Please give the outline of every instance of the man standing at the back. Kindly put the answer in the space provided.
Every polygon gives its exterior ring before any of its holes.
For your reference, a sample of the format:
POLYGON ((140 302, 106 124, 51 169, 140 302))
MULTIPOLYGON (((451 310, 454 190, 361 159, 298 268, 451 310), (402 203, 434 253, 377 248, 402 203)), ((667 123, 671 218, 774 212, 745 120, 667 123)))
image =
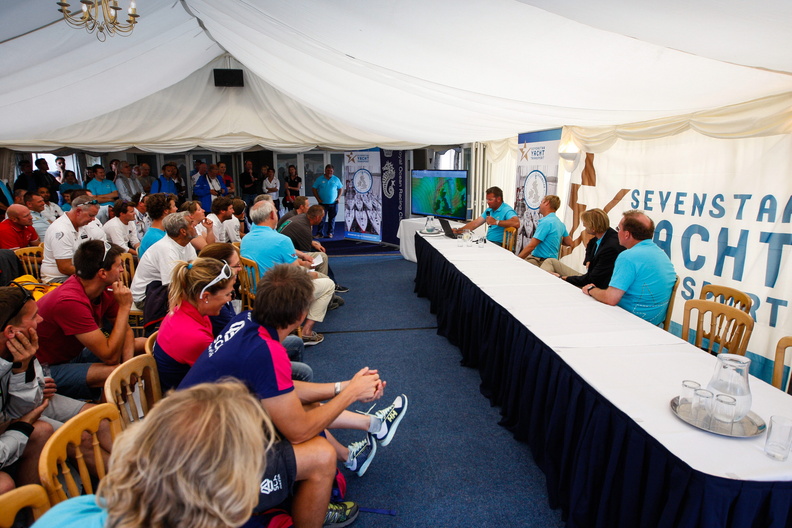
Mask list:
POLYGON ((318 202, 325 210, 326 220, 324 218, 319 224, 317 228, 317 236, 333 238, 335 220, 338 210, 338 203, 343 187, 340 180, 334 174, 334 168, 332 164, 326 165, 324 175, 316 180, 313 185, 313 193, 318 202))

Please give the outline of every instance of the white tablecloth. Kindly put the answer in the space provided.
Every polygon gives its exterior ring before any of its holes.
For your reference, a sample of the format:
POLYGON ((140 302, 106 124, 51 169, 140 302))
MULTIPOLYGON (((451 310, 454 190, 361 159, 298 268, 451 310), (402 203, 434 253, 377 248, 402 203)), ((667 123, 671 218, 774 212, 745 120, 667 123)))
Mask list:
MULTIPOLYGON (((407 261, 417 262, 414 238, 415 233, 425 228, 426 217, 416 217, 401 220, 397 236, 400 240, 400 252, 407 261)), ((461 227, 464 223, 453 221, 449 221, 452 227, 461 227)), ((484 233, 483 225, 473 232, 478 236, 484 233)), ((429 235, 433 237, 442 237, 442 235, 429 235)))
MULTIPOLYGON (((765 435, 748 439, 727 438, 699 430, 681 421, 670 411, 670 400, 679 394, 682 380, 695 380, 706 386, 714 370, 716 359, 681 339, 617 307, 607 306, 585 295, 577 288, 549 274, 494 245, 488 244, 483 248, 458 248, 454 240, 429 237, 428 242, 483 291, 502 306, 554 351, 589 384, 679 458, 697 470, 711 475, 740 480, 775 481, 792 481, 792 457, 785 462, 776 462, 763 454, 765 435)), ((792 397, 752 376, 750 382, 753 399, 752 410, 766 422, 775 414, 792 417, 792 397)))

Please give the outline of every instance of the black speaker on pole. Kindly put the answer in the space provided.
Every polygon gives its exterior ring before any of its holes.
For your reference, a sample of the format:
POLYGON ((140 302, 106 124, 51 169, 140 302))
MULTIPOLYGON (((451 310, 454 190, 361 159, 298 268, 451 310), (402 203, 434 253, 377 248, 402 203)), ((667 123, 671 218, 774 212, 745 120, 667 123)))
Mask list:
POLYGON ((213 69, 215 86, 222 87, 244 87, 243 70, 239 69, 213 69))

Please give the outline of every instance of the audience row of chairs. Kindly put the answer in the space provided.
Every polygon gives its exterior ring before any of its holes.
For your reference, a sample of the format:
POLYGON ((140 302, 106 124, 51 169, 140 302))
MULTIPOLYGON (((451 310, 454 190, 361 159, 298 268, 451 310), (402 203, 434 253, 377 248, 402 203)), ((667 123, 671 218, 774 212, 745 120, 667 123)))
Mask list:
POLYGON ((148 414, 150 410, 162 397, 156 363, 152 355, 146 354, 134 358, 120 365, 105 382, 104 393, 107 403, 96 405, 72 418, 52 435, 43 449, 39 463, 39 475, 43 485, 26 485, 0 496, 0 528, 11 528, 18 512, 25 508, 30 508, 33 519, 37 519, 51 507, 71 497, 95 492, 94 484, 106 474, 103 455, 98 435, 101 423, 107 421, 110 437, 114 439, 125 428, 148 414), (85 444, 83 434, 89 434, 96 475, 91 474, 80 446, 85 444), (76 476, 72 471, 72 466, 76 466, 76 476))

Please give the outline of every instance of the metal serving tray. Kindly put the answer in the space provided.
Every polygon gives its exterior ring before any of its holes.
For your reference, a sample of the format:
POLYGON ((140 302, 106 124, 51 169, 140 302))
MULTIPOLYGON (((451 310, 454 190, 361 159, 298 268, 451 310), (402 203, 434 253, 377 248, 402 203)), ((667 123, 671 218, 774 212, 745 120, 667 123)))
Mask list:
POLYGON ((670 404, 671 410, 678 418, 692 426, 711 433, 723 436, 738 438, 748 438, 758 436, 764 433, 766 429, 766 425, 762 418, 753 412, 749 412, 744 418, 732 424, 728 424, 712 419, 710 415, 700 418, 693 415, 690 403, 686 402, 680 405, 679 402, 679 396, 672 398, 670 404))

